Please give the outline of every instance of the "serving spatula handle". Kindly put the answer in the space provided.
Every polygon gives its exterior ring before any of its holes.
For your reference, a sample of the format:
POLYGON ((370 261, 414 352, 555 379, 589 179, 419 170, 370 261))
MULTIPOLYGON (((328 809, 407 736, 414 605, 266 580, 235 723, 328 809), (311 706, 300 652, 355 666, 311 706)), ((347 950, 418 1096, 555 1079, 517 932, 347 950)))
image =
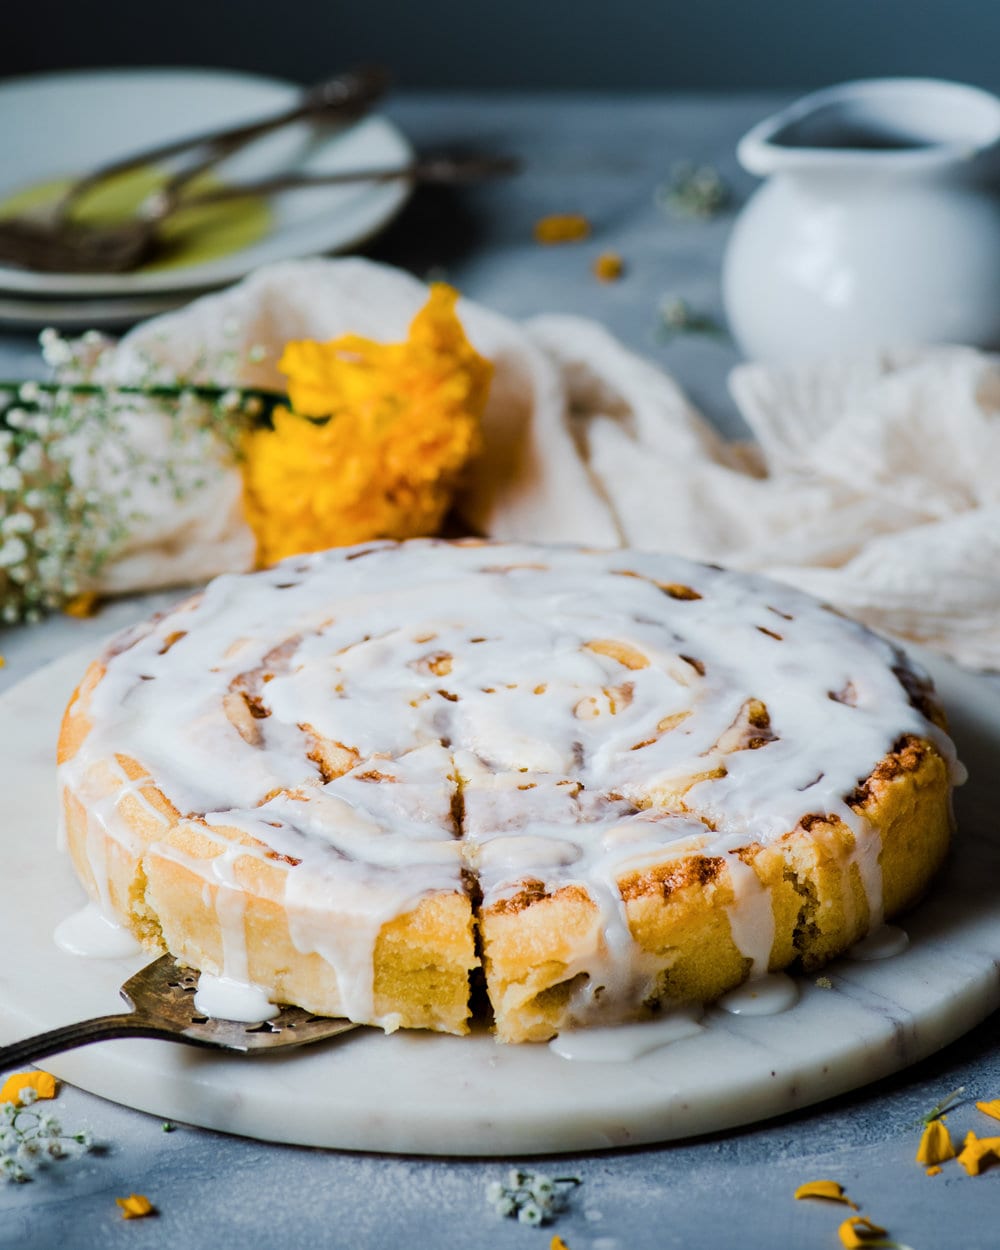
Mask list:
POLYGON ((29 1064, 46 1057, 98 1041, 129 1037, 144 1037, 183 1042, 193 1045, 209 1046, 213 1043, 190 1036, 136 1012, 125 1012, 91 1019, 55 1028, 0 1048, 0 1071, 5 1071, 29 1064))

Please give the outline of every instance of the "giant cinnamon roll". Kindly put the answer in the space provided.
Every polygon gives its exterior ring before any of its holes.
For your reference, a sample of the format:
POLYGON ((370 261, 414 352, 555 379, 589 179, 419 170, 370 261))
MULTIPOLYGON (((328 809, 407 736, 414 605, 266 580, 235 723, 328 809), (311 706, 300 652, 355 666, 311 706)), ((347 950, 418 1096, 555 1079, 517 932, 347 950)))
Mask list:
POLYGON ((500 1039, 541 1040, 566 1027, 629 1019, 678 1003, 709 1001, 749 977, 794 965, 814 969, 918 898, 947 852, 951 783, 957 765, 929 681, 895 646, 802 594, 770 581, 660 555, 483 543, 423 541, 372 544, 294 558, 262 573, 217 578, 198 596, 118 638, 86 674, 65 715, 59 750, 65 829, 75 867, 89 894, 152 949, 166 948, 189 966, 263 987, 275 1000, 380 1026, 467 1031, 471 976, 481 966, 500 1039))

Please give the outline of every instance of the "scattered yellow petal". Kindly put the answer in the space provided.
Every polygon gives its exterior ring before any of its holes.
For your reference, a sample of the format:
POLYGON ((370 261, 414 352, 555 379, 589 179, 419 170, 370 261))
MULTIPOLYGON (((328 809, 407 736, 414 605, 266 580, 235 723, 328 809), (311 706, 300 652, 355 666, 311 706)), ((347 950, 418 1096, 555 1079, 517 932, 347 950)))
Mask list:
POLYGON ((979 1175, 991 1163, 1000 1162, 1000 1136, 982 1138, 978 1138, 975 1133, 970 1131, 964 1141, 963 1148, 957 1156, 959 1162, 970 1176, 979 1175))
POLYGON ((96 614, 99 604, 99 595, 94 592, 82 592, 69 599, 63 606, 63 611, 66 615, 77 618, 88 618, 96 614))
POLYGON ((609 251, 603 253, 597 257, 592 266, 593 272, 599 281, 607 283, 618 281, 624 274, 624 263, 619 253, 609 251))
POLYGON ((869 1247, 877 1243, 887 1235, 886 1230, 876 1225, 866 1218, 858 1215, 845 1220, 839 1227, 838 1234, 842 1244, 849 1250, 855 1250, 859 1247, 869 1247))
POLYGON ((837 1182, 829 1180, 819 1180, 802 1184, 794 1193, 795 1200, 806 1199, 819 1199, 842 1203, 856 1210, 858 1209, 856 1204, 847 1197, 842 1186, 837 1182))
POLYGON ((116 1203, 120 1207, 123 1219, 141 1218, 155 1213, 152 1204, 146 1196, 134 1193, 126 1198, 117 1198, 116 1203))
POLYGON ((5 657, 1 655, 0 656, 0 668, 5 667, 6 663, 5 657))
POLYGON ((568 1246, 559 1235, 553 1235, 550 1244, 550 1250, 569 1250, 568 1246))
POLYGON ((916 1155, 916 1162, 925 1166, 939 1164, 955 1157, 954 1146, 948 1129, 942 1119, 933 1120, 925 1126, 916 1155))
POLYGON ((40 1099, 50 1099, 56 1096, 56 1080, 51 1074, 38 1070, 20 1073, 9 1076, 0 1089, 0 1102, 19 1103, 22 1089, 32 1088, 40 1099))
POLYGON ((937 1165, 927 1167, 926 1172, 927 1177, 934 1176, 939 1174, 942 1172, 942 1168, 937 1165))
POLYGON ((456 313, 457 292, 444 284, 434 284, 427 303, 412 322, 406 342, 385 345, 351 334, 326 343, 306 341, 288 343, 280 362, 294 410, 276 408, 272 430, 262 429, 245 436, 243 464, 246 514, 257 541, 257 562, 264 566, 290 555, 380 538, 406 538, 437 533, 453 498, 462 469, 481 446, 481 421, 493 368, 469 343, 456 313))
POLYGON ((975 1104, 978 1110, 991 1117, 1000 1120, 1000 1099, 986 1101, 977 1101, 975 1104))
POLYGON ((545 245, 552 245, 579 241, 589 236, 591 228, 588 220, 583 214, 573 213, 571 214, 555 214, 543 217, 535 223, 533 232, 536 242, 545 245))

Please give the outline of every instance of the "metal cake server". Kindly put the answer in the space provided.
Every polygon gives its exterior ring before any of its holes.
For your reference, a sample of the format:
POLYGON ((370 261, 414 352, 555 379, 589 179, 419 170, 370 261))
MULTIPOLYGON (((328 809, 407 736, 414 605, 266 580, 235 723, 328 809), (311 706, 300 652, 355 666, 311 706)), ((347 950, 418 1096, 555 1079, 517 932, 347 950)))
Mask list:
POLYGON ((270 1020, 252 1024, 207 1017, 193 1003, 199 975, 195 970, 181 968, 169 954, 156 959, 126 981, 119 992, 133 1010, 66 1025, 0 1048, 0 1072, 93 1042, 125 1037, 150 1037, 203 1047, 220 1048, 247 1053, 287 1048, 325 1039, 361 1027, 343 1018, 320 1017, 296 1006, 284 1006, 270 1020))

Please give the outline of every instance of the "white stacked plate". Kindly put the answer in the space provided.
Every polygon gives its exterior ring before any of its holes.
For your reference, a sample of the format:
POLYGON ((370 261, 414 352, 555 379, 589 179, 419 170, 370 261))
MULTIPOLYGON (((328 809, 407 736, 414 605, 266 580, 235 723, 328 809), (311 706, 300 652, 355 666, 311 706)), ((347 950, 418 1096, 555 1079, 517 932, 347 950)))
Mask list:
MULTIPOLYGON (((294 84, 260 76, 220 70, 146 69, 51 74, 0 83, 0 206, 27 188, 78 176, 116 158, 174 139, 272 115, 293 104, 302 90, 294 84)), ((276 261, 351 249, 375 233, 395 215, 409 194, 408 184, 402 182, 366 183, 283 193, 268 200, 269 220, 261 235, 237 250, 181 266, 141 268, 131 273, 98 275, 42 273, 0 264, 0 324, 28 328, 53 324, 68 328, 123 325, 185 303, 197 294, 232 283, 260 265, 276 261)), ((218 168, 227 183, 249 181, 288 171, 316 174, 406 164, 413 151, 399 129, 376 114, 342 131, 296 124, 257 142, 218 168)))

